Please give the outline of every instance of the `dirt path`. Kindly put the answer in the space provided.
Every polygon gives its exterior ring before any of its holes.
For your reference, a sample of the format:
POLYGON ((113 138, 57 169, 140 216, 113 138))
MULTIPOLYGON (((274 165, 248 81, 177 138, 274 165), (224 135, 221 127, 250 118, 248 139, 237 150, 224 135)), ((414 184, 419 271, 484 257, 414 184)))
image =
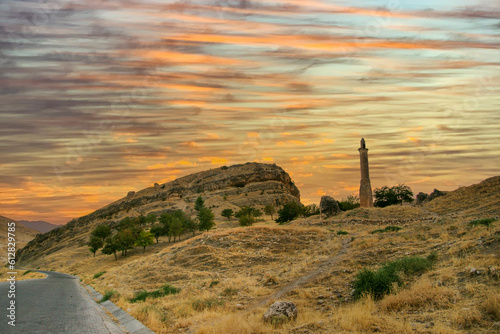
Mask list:
POLYGON ((248 309, 265 306, 270 300, 275 300, 280 298, 284 295, 290 292, 296 288, 310 281, 331 268, 339 262, 348 249, 352 239, 350 238, 345 238, 342 242, 342 247, 340 251, 334 256, 318 264, 316 269, 310 272, 305 275, 298 278, 292 282, 282 287, 271 295, 249 307, 248 309))

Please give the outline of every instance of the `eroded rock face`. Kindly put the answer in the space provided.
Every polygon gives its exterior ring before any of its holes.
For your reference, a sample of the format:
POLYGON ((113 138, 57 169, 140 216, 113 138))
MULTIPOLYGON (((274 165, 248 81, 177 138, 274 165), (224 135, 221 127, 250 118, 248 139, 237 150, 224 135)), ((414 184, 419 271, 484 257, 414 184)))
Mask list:
POLYGON ((180 209, 190 214, 193 210, 193 204, 198 196, 202 196, 206 203, 218 216, 223 208, 230 208, 237 211, 239 207, 248 206, 254 206, 262 209, 265 205, 271 204, 278 207, 291 201, 300 202, 300 193, 288 174, 280 167, 274 164, 249 163, 241 165, 226 166, 185 176, 171 182, 163 184, 156 183, 151 187, 135 192, 129 192, 127 196, 92 213, 74 220, 54 231, 39 236, 18 253, 24 259, 44 255, 39 251, 51 246, 56 241, 87 232, 98 224, 104 222, 115 225, 120 220, 128 216, 132 217, 152 212, 158 214, 162 212, 180 209))
POLYGON ((294 303, 287 301, 278 301, 273 304, 270 307, 263 315, 263 320, 266 322, 270 322, 274 324, 281 323, 291 320, 295 320, 297 318, 297 314, 298 310, 294 303))
POLYGON ((321 199, 320 203, 320 207, 321 213, 327 217, 329 217, 337 214, 341 211, 337 201, 333 198, 330 196, 323 196, 321 199))

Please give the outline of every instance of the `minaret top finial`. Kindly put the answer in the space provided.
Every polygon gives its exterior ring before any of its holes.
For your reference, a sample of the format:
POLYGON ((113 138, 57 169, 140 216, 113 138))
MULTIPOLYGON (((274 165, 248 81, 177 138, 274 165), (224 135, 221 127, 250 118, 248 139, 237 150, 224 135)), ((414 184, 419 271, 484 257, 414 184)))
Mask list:
POLYGON ((366 148, 366 146, 364 138, 362 138, 361 141, 361 148, 366 148))

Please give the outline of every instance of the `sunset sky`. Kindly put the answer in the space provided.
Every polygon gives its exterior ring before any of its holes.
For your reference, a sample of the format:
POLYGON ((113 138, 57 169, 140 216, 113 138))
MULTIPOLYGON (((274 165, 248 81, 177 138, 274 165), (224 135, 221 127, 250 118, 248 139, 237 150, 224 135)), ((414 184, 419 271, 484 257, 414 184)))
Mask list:
POLYGON ((364 136, 369 152, 372 187, 405 183, 415 191, 451 190, 500 174, 500 2, 467 0, 279 0, 275 1, 213 0, 175 1, 146 0, 16 1, 0 1, 0 214, 15 219, 44 220, 59 224, 88 213, 126 195, 129 190, 138 190, 198 171, 250 161, 275 163, 284 168, 299 187, 303 203, 317 203, 324 193, 339 199, 358 191, 360 175, 358 150, 360 138, 364 136))

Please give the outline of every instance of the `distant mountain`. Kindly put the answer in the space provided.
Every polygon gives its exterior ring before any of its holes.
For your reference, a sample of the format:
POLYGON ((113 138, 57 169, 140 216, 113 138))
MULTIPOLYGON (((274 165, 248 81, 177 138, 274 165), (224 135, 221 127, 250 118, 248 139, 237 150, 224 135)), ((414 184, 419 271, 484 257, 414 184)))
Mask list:
POLYGON ((54 229, 58 227, 58 225, 56 225, 43 221, 31 221, 19 220, 17 222, 28 228, 38 231, 42 233, 45 233, 54 229))

